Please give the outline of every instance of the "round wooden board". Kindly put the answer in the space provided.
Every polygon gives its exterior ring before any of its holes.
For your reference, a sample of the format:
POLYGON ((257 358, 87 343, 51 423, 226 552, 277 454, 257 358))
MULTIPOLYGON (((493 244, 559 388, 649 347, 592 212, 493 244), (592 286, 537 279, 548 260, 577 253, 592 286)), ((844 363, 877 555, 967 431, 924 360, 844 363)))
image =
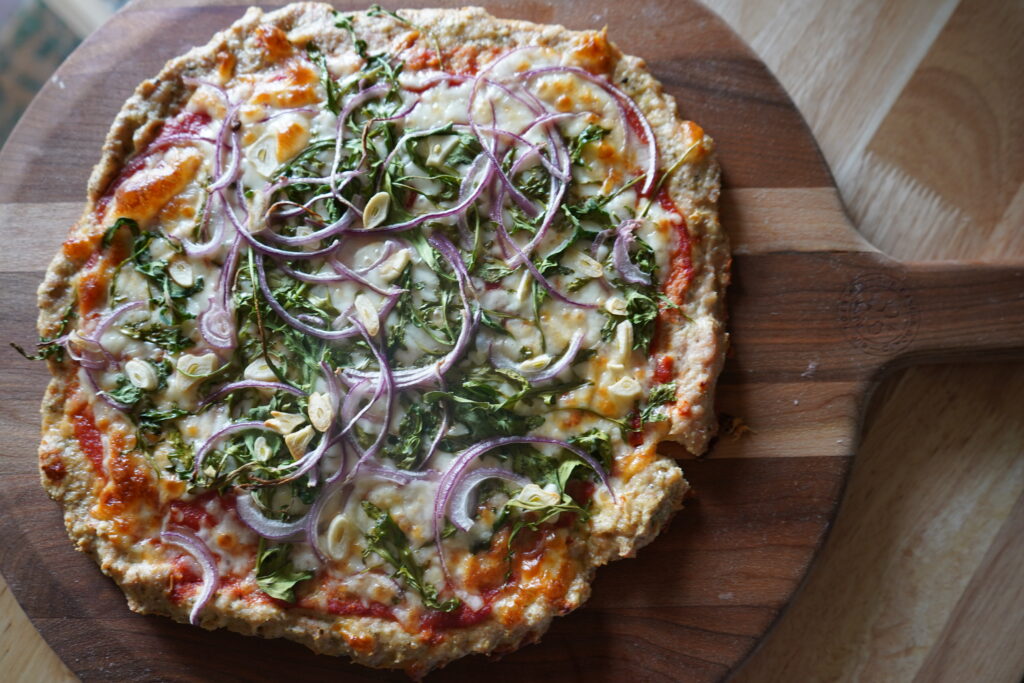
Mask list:
MULTIPOLYGON (((795 592, 835 512, 858 429, 862 399, 878 368, 913 352, 922 358, 948 347, 999 346, 987 338, 933 340, 946 307, 916 294, 947 280, 949 272, 909 271, 881 256, 859 238, 845 219, 827 168, 798 112, 768 71, 719 19, 692 2, 642 0, 630 3, 487 3, 493 14, 581 28, 609 25, 611 38, 627 53, 642 55, 687 116, 703 124, 717 140, 724 173, 723 216, 736 248, 735 286, 730 290, 734 352, 722 380, 720 410, 743 419, 756 430, 738 438, 723 436, 709 457, 682 463, 696 493, 665 534, 635 558, 599 571, 591 601, 573 615, 557 620, 540 644, 524 648, 496 664, 475 656, 438 673, 438 679, 471 677, 678 680, 719 680, 749 653, 795 592)), ((39 400, 48 375, 45 368, 4 352, 2 384, 13 412, 3 426, 0 501, 0 569, 29 616, 69 667, 84 679, 255 679, 276 676, 358 679, 403 678, 354 667, 343 660, 313 655, 298 645, 201 630, 128 612, 119 590, 67 542, 57 508, 39 488, 35 458, 39 400)), ((0 276, 5 287, 4 338, 30 342, 36 313, 34 292, 46 263, 81 208, 87 178, 113 116, 138 82, 158 72, 163 63, 240 17, 246 3, 136 2, 81 45, 38 97, 0 155, 0 231, 7 247, 0 256, 0 276)), ((1005 286, 1001 299, 1019 290, 1019 280, 971 271, 963 295, 985 316, 984 295, 1005 286)), ((341 9, 363 9, 350 3, 334 3, 341 9)))

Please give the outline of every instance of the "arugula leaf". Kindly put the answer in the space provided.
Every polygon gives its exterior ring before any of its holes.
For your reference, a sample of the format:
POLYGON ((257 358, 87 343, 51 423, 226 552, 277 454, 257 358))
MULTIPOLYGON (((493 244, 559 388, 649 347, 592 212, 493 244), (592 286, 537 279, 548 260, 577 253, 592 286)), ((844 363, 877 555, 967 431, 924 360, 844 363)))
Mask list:
POLYGON ((169 326, 145 321, 135 323, 130 323, 121 328, 121 332, 131 338, 152 343, 157 346, 171 352, 179 352, 195 346, 195 341, 184 334, 181 328, 177 326, 169 326))
POLYGON ((326 105, 329 110, 336 115, 340 113, 340 103, 339 88, 337 83, 331 76, 326 64, 325 57, 318 47, 313 42, 309 42, 306 46, 307 56, 319 67, 321 74, 321 81, 324 87, 326 95, 326 105))
POLYGON ((610 130, 600 127, 595 124, 591 124, 586 127, 583 132, 571 141, 569 148, 571 161, 576 165, 586 165, 582 159, 583 148, 589 143, 599 141, 610 134, 610 130))
POLYGON ((398 431, 398 435, 389 435, 384 450, 384 454, 394 460, 396 466, 402 469, 413 469, 419 464, 421 452, 425 444, 429 444, 436 432, 441 420, 433 405, 423 402, 411 402, 406 407, 406 412, 401 421, 398 431))
POLYGON ((134 237, 138 237, 140 233, 140 229, 137 222, 131 218, 121 217, 116 220, 114 224, 106 229, 101 240, 101 247, 104 249, 110 246, 116 233, 123 227, 128 227, 134 237))
POLYGON ((607 469, 611 468, 613 457, 611 441, 611 437, 607 432, 597 428, 592 429, 572 437, 567 442, 578 447, 594 457, 607 469))
POLYGON ((272 597, 291 603, 295 601, 295 586, 299 583, 313 577, 313 572, 296 570, 290 559, 290 545, 282 544, 265 547, 265 540, 260 538, 256 566, 256 577, 259 588, 272 597))
MULTIPOLYGON (((655 325, 659 310, 657 301, 645 293, 644 289, 624 284, 622 291, 625 297, 627 306, 627 313, 623 316, 616 315, 603 311, 609 317, 601 331, 602 339, 606 341, 612 338, 618 324, 624 320, 629 320, 633 328, 633 348, 644 351, 648 349, 654 333, 655 325)), ((646 288, 647 292, 652 289, 646 288)))
POLYGON ((66 332, 69 325, 75 314, 75 301, 69 304, 62 317, 57 331, 50 337, 40 336, 37 345, 37 353, 29 355, 19 344, 10 343, 11 347, 23 357, 28 360, 40 360, 52 357, 57 362, 62 362, 64 358, 65 348, 59 341, 66 332))
POLYGON ((164 422, 178 419, 192 414, 187 410, 179 408, 155 409, 140 411, 137 422, 140 432, 149 433, 156 433, 160 431, 164 422))
POLYGON ((390 515, 368 501, 363 501, 362 505, 365 512, 375 523, 374 527, 366 533, 366 546, 362 553, 364 558, 372 554, 376 554, 395 569, 392 578, 401 578, 406 585, 416 591, 421 597, 426 607, 446 612, 454 611, 462 602, 455 597, 439 602, 437 587, 424 581, 424 568, 416 561, 408 538, 390 515))
POLYGON ((179 323, 184 320, 196 317, 187 311, 184 304, 187 299, 203 290, 204 282, 202 277, 197 277, 192 285, 186 288, 179 285, 171 278, 168 271, 169 265, 167 261, 154 259, 150 251, 151 242, 162 238, 176 251, 181 251, 181 246, 157 232, 150 231, 137 234, 133 243, 133 251, 130 257, 136 271, 148 279, 151 286, 156 290, 156 294, 149 300, 167 323, 179 323))
POLYGON ((476 159, 482 151, 482 147, 478 139, 474 136, 461 132, 458 136, 459 140, 449 152, 445 159, 445 165, 451 168, 470 163, 476 159))
POLYGON ((130 382, 127 376, 122 374, 117 376, 115 389, 111 391, 101 392, 115 401, 130 406, 134 406, 141 401, 144 396, 143 390, 137 387, 130 382))
POLYGON ((652 388, 647 397, 647 405, 640 411, 640 419, 641 423, 659 422, 667 420, 668 416, 662 412, 657 410, 660 406, 674 402, 676 398, 677 386, 676 382, 661 383, 652 388))

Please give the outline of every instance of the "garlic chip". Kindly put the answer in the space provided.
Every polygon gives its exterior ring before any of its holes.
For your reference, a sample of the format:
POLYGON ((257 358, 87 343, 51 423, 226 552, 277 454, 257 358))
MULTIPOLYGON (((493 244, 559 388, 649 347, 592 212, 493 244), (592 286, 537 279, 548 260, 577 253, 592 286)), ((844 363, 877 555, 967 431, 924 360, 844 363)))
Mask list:
POLYGON ((363 223, 365 229, 371 229, 381 224, 386 220, 390 205, 390 195, 386 192, 377 192, 367 203, 363 211, 363 223))
POLYGON ((292 457, 297 460, 305 454, 308 445, 312 439, 315 433, 313 427, 308 425, 300 430, 289 434, 284 437, 285 443, 292 457))
POLYGON ((309 421, 318 432, 326 432, 330 426, 333 420, 334 412, 330 397, 325 393, 316 392, 309 396, 308 407, 308 413, 309 421))
POLYGON ((137 359, 133 359, 125 363, 124 370, 129 382, 136 387, 145 391, 151 391, 157 388, 158 382, 158 378, 154 367, 149 363, 143 360, 137 359))

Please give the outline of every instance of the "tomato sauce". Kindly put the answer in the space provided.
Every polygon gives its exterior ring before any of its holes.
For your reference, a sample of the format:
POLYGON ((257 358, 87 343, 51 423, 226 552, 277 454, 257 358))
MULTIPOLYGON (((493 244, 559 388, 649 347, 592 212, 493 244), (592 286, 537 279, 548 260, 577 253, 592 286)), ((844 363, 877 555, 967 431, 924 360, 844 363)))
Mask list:
POLYGON ((182 526, 186 527, 194 531, 199 531, 202 526, 210 527, 215 524, 215 519, 200 505, 196 501, 186 502, 179 500, 175 500, 170 505, 170 513, 169 520, 171 524, 182 526))
MULTIPOLYGON (((106 188, 102 197, 97 201, 94 214, 98 220, 102 219, 111 200, 120 186, 129 178, 143 168, 152 154, 168 148, 180 142, 171 137, 179 135, 199 135, 203 127, 213 119, 205 112, 185 112, 164 124, 158 136, 143 150, 126 163, 120 172, 106 188)), ((71 257, 65 244, 65 254, 71 257)))
POLYGON ((199 135, 204 127, 211 122, 211 118, 209 114, 205 112, 192 112, 186 111, 164 124, 160 134, 154 143, 158 142, 162 139, 175 135, 199 135))
POLYGON ((104 474, 103 460, 104 456, 104 447, 101 434, 97 428, 91 407, 85 405, 72 415, 72 420, 74 427, 74 433, 81 449, 91 463, 96 473, 100 475, 104 474))
POLYGON ((216 525, 217 521, 216 517, 206 510, 208 503, 215 498, 219 499, 220 504, 226 511, 235 509, 236 499, 220 497, 215 491, 209 491, 190 501, 175 500, 170 503, 169 510, 169 517, 170 523, 186 527, 198 532, 201 527, 212 527, 216 525))
POLYGON ((655 382, 661 384, 669 382, 674 376, 674 357, 662 354, 657 356, 653 378, 655 382))
POLYGON ((492 614, 492 604, 495 592, 485 596, 485 601, 482 607, 475 610, 463 603, 449 613, 439 610, 428 610, 422 615, 420 623, 420 630, 431 644, 436 644, 442 641, 445 632, 455 629, 466 628, 482 623, 492 614))
POLYGON ((376 601, 364 602, 357 598, 328 598, 327 603, 327 611, 332 614, 343 616, 362 616, 395 621, 396 618, 392 609, 388 606, 376 601))
POLYGON ((171 587, 168 593, 169 599, 176 604, 180 604, 184 602, 198 590, 202 582, 201 574, 194 569, 195 561, 188 554, 184 554, 173 561, 170 576, 171 587))

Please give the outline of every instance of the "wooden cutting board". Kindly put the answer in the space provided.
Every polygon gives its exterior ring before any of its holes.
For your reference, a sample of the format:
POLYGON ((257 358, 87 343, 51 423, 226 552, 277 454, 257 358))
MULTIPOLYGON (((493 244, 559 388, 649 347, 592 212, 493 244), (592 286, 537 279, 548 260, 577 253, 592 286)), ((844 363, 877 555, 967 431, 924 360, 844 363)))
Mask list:
MULTIPOLYGON (((480 657, 453 665, 438 678, 484 675, 495 677, 715 680, 741 660, 778 614, 798 585, 833 515, 851 455, 864 399, 881 370, 906 361, 1020 352, 1024 349, 1024 267, 983 268, 954 265, 907 266, 891 262, 860 239, 844 217, 831 177, 797 111, 765 68, 716 17, 687 3, 645 1, 602 10, 583 2, 550 7, 529 3, 491 5, 494 13, 583 28, 609 24, 612 38, 627 52, 643 55, 688 116, 702 123, 718 141, 727 189, 723 196, 723 217, 735 247, 735 284, 730 291, 734 351, 722 380, 720 411, 739 417, 754 430, 738 438, 722 437, 709 458, 682 463, 698 494, 665 534, 635 560, 615 564, 600 572, 590 604, 556 624, 540 645, 524 649, 494 667, 480 657)), ((382 677, 294 646, 199 630, 127 612, 119 592, 86 558, 71 551, 56 509, 38 487, 34 458, 38 401, 47 372, 8 353, 1 355, 3 387, 14 409, 3 426, 0 501, 0 569, 36 626, 73 671, 85 678, 256 678, 268 675, 382 677)), ((0 276, 7 289, 0 327, 8 339, 29 342, 36 312, 33 293, 47 260, 80 210, 85 181, 111 119, 137 82, 157 72, 166 59, 204 41, 243 13, 240 6, 142 2, 119 15, 77 51, 42 94, 0 155, 0 229, 8 247, 0 256, 0 276)))

